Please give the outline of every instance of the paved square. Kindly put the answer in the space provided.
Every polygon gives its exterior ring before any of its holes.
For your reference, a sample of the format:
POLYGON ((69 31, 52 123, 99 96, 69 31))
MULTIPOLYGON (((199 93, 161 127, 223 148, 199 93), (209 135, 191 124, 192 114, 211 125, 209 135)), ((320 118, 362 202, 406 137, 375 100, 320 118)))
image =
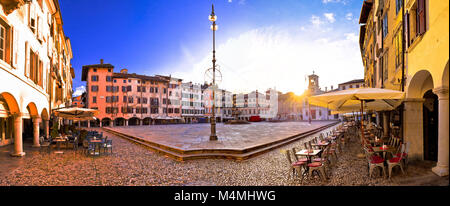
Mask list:
POLYGON ((210 129, 210 124, 205 123, 201 124, 187 124, 165 125, 135 126, 109 128, 109 129, 156 143, 183 150, 214 149, 244 149, 286 138, 295 135, 302 133, 333 123, 333 121, 322 121, 309 123, 307 122, 282 122, 276 123, 266 122, 262 122, 240 125, 235 125, 217 124, 216 128, 218 141, 209 141, 210 129))

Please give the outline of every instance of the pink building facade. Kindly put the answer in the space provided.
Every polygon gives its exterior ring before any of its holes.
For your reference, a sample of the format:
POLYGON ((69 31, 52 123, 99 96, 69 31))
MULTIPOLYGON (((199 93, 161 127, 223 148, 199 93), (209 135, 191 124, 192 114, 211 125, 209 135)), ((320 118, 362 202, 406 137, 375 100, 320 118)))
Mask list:
POLYGON ((179 91, 181 87, 181 79, 176 79, 166 76, 157 75, 155 76, 139 75, 134 73, 129 74, 127 69, 123 69, 118 73, 114 73, 114 66, 110 64, 105 64, 102 59, 100 64, 83 66, 82 77, 82 81, 86 81, 86 107, 100 110, 96 121, 90 121, 87 126, 110 126, 147 125, 165 123, 177 123, 181 122, 181 105, 179 100, 177 101, 181 95, 179 91))

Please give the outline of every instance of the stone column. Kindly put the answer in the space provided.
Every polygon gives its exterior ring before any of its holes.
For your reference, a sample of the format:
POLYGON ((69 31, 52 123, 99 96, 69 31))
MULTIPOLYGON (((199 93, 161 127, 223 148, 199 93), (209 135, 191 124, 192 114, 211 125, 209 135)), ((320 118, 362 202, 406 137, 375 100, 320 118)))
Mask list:
POLYGON ((102 127, 102 121, 99 121, 99 127, 102 127))
POLYGON ((125 121, 124 126, 128 126, 128 120, 126 118, 125 121))
POLYGON ((114 121, 112 119, 110 122, 110 127, 114 127, 114 121))
POLYGON ((25 155, 25 152, 23 152, 23 148, 22 131, 22 115, 20 114, 14 114, 14 150, 12 154, 11 155, 13 156, 20 157, 25 155))
POLYGON ((87 127, 90 128, 90 122, 91 121, 87 120, 87 127))
POLYGON ((384 137, 389 137, 389 112, 384 112, 383 115, 383 133, 384 137))
POLYGON ((449 176, 449 131, 448 127, 449 123, 449 99, 448 95, 449 91, 448 87, 439 87, 432 90, 438 97, 439 104, 438 102, 439 109, 438 114, 439 114, 438 123, 438 159, 437 166, 431 169, 433 172, 440 176, 449 176))
POLYGON ((49 120, 44 120, 44 125, 45 137, 48 138, 49 138, 49 134, 50 136, 49 131, 49 120))
POLYGON ((39 124, 41 120, 39 117, 37 117, 32 119, 33 125, 33 143, 32 147, 40 147, 39 138, 39 124))
POLYGON ((424 156, 423 151, 424 147, 423 136, 423 105, 424 99, 418 98, 414 99, 410 97, 409 99, 405 99, 404 104, 403 132, 403 135, 405 142, 409 142, 410 146, 409 147, 409 153, 408 155, 410 160, 423 160, 424 156))

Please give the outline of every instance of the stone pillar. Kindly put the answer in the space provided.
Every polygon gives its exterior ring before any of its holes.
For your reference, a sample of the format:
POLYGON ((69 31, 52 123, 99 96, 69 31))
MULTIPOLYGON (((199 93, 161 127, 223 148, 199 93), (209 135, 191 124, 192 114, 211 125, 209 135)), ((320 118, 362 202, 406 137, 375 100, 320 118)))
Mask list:
POLYGON ((383 133, 384 137, 389 137, 389 112, 384 112, 383 115, 383 133))
POLYGON ((33 143, 32 147, 40 147, 39 138, 39 124, 41 120, 39 117, 37 117, 32 119, 33 125, 33 143))
POLYGON ((23 152, 23 148, 22 131, 22 124, 23 126, 22 119, 22 115, 20 114, 15 114, 14 117, 14 150, 12 154, 11 155, 13 156, 20 157, 25 155, 25 152, 23 152))
POLYGON ((102 127, 102 121, 99 121, 99 127, 102 127))
POLYGON ((44 120, 44 125, 45 137, 48 138, 49 138, 49 134, 50 136, 49 131, 49 120, 44 120))
POLYGON ((128 121, 129 120, 125 119, 125 124, 124 122, 125 126, 128 126, 128 121))
POLYGON ((449 123, 449 99, 448 95, 449 91, 448 87, 439 87, 432 90, 438 97, 439 104, 438 102, 439 109, 438 114, 439 114, 438 123, 438 159, 437 166, 431 169, 433 172, 440 176, 449 176, 449 131, 448 127, 449 123))
POLYGON ((139 125, 142 126, 143 124, 143 120, 141 119, 139 119, 139 125))
POLYGON ((87 123, 87 127, 90 128, 90 121, 88 119, 87 123))
POLYGON ((415 99, 409 98, 410 99, 405 99, 404 104, 403 135, 405 142, 409 142, 410 146, 408 155, 410 160, 423 160, 424 156, 423 151, 424 147, 423 136, 423 105, 424 99, 419 98, 415 99))
POLYGON ((114 122, 115 121, 111 120, 109 125, 111 126, 109 127, 114 127, 114 122))

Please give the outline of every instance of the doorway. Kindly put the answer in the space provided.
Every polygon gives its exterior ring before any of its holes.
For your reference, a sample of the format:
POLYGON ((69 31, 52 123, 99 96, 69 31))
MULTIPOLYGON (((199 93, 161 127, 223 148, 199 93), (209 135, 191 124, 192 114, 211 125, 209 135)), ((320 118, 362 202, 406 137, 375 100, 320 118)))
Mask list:
POLYGON ((424 155, 424 160, 437 161, 438 151, 438 116, 439 118, 438 111, 438 97, 431 91, 433 90, 428 90, 423 97, 425 100, 423 104, 423 121, 424 155))

